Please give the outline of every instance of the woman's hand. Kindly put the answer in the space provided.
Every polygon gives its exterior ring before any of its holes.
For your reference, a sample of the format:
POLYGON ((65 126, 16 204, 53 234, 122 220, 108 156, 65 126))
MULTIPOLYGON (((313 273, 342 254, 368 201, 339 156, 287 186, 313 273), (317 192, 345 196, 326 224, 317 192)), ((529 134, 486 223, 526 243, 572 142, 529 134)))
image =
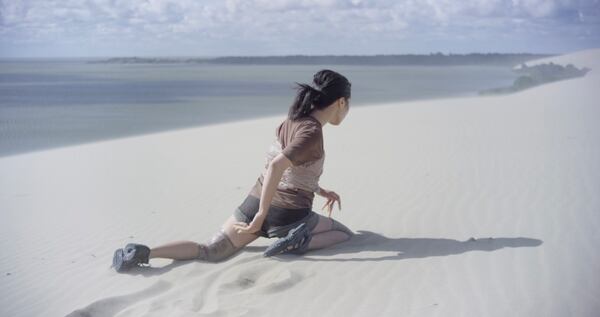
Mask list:
POLYGON ((332 208, 333 208, 335 202, 337 201, 339 210, 341 211, 341 199, 339 195, 333 191, 328 190, 321 188, 318 194, 318 195, 323 196, 321 197, 327 198, 327 202, 325 204, 322 208, 322 210, 326 207, 328 207, 328 216, 331 217, 332 208))
POLYGON ((254 216, 251 222, 248 224, 244 222, 237 222, 233 224, 233 228, 238 233, 242 233, 253 234, 261 230, 261 228, 267 215, 268 211, 267 212, 261 211, 264 209, 259 209, 257 213, 254 216))
POLYGON ((261 229, 262 225, 262 221, 259 225, 258 221, 254 220, 249 223, 249 224, 242 222, 237 222, 233 224, 233 226, 237 233, 242 233, 253 234, 257 232, 261 229))

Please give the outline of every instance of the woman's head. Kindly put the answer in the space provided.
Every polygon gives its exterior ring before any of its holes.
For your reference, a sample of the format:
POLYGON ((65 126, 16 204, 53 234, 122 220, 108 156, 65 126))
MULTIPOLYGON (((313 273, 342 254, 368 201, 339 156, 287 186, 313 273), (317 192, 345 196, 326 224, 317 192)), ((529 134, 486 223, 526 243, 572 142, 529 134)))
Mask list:
POLYGON ((313 77, 313 86, 310 85, 297 83, 297 94, 294 101, 289 110, 288 118, 293 120, 310 115, 313 111, 326 111, 329 119, 328 121, 334 125, 339 125, 343 120, 349 109, 349 100, 351 97, 351 83, 342 75, 334 71, 328 69, 324 69, 317 72, 313 77))

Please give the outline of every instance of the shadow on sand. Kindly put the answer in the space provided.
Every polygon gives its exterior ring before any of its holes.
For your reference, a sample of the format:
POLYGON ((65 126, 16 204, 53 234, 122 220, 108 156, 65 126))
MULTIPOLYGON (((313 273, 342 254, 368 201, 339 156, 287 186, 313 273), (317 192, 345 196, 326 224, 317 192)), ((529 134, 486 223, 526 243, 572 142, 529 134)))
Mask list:
MULTIPOLYGON (((282 254, 271 258, 283 261, 332 261, 336 262, 355 261, 373 261, 396 260, 454 255, 472 251, 493 251, 507 247, 513 248, 522 247, 536 247, 542 244, 541 240, 521 237, 509 238, 482 238, 463 241, 439 238, 389 238, 375 232, 360 230, 349 240, 326 249, 313 250, 301 256, 290 254, 282 254), (370 251, 383 252, 392 252, 397 254, 374 257, 327 257, 342 254, 357 254, 370 251)), ((187 260, 185 261, 175 261, 163 267, 136 267, 125 273, 132 275, 154 276, 163 274, 179 266, 194 262, 198 260, 187 260)), ((263 253, 267 246, 248 246, 226 261, 227 262, 245 252, 254 253, 263 253)), ((220 263, 211 263, 217 265, 220 263)))
POLYGON ((396 260, 442 256, 460 254, 471 251, 493 251, 507 247, 513 248, 522 247, 536 247, 542 244, 542 240, 521 237, 511 238, 482 238, 463 241, 439 238, 389 238, 374 232, 360 230, 349 240, 331 248, 311 251, 300 257, 289 254, 276 256, 277 260, 288 261, 373 261, 396 260), (329 256, 344 254, 356 254, 370 251, 393 252, 397 254, 375 257, 327 258, 329 256), (312 256, 319 256, 318 258, 312 256))

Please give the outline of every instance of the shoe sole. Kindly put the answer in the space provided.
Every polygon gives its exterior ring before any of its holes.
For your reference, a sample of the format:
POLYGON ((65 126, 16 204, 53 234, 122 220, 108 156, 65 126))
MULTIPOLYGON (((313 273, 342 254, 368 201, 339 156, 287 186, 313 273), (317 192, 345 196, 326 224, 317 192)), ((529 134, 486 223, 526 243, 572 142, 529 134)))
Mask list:
POLYGON ((135 259, 136 255, 136 244, 127 244, 124 249, 117 249, 114 253, 113 259, 113 263, 112 267, 114 267, 118 272, 122 272, 130 269, 136 266, 140 263, 140 260, 135 259))
POLYGON ((113 266, 117 272, 121 272, 123 268, 124 256, 124 254, 123 249, 118 249, 114 252, 112 268, 113 266))
POLYGON ((267 248, 264 253, 263 252, 264 257, 269 257, 278 254, 283 251, 289 246, 295 244, 301 240, 303 235, 307 231, 307 227, 305 223, 302 224, 295 228, 289 231, 288 235, 285 237, 280 239, 267 248))

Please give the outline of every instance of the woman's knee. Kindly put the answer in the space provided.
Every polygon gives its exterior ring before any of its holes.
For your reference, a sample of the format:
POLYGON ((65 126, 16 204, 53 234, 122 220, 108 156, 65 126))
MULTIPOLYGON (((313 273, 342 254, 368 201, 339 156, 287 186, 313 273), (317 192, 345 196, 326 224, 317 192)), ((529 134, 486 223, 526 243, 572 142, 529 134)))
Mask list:
POLYGON ((351 237, 355 234, 351 230, 344 225, 338 221, 334 219, 330 219, 332 220, 331 230, 340 231, 346 233, 348 236, 349 239, 351 237))
POLYGON ((332 230, 332 224, 333 219, 322 215, 318 215, 318 221, 315 227, 312 231, 313 234, 316 234, 332 230))
POLYGON ((222 231, 220 231, 212 237, 212 238, 208 243, 204 244, 199 244, 199 259, 211 262, 218 262, 228 258, 234 254, 242 248, 240 247, 236 247, 228 236, 222 231))
POLYGON ((340 222, 332 218, 326 217, 319 214, 319 220, 315 228, 313 229, 312 234, 318 234, 323 232, 332 231, 339 231, 345 233, 349 237, 351 237, 355 234, 352 231, 340 222))

